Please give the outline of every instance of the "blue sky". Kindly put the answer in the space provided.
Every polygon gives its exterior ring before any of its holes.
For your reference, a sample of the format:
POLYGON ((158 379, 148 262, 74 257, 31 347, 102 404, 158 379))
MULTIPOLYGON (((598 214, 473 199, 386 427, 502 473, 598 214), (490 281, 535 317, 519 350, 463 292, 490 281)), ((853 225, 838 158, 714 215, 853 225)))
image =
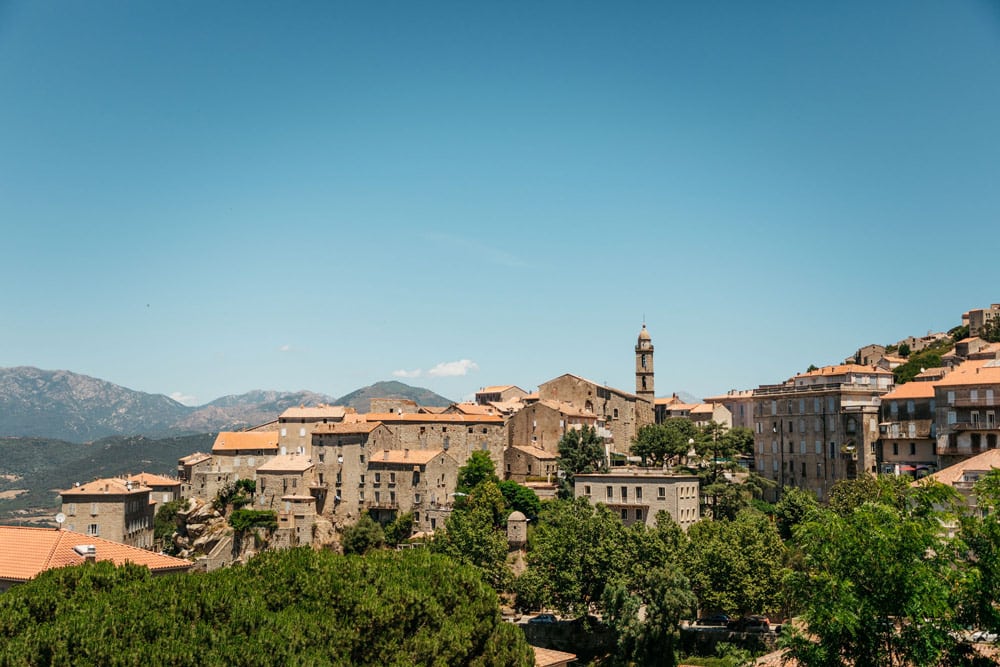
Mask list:
POLYGON ((67 369, 196 403, 257 388, 306 389, 339 395, 394 374, 457 399, 489 384, 515 383, 527 389, 566 371, 632 389, 634 340, 645 316, 656 347, 657 394, 683 390, 702 396, 782 380, 812 364, 834 363, 864 344, 951 328, 964 310, 1000 301, 995 258, 1000 228, 1000 11, 998 2, 512 2, 504 3, 0 2, 0 282, 0 365, 67 369))

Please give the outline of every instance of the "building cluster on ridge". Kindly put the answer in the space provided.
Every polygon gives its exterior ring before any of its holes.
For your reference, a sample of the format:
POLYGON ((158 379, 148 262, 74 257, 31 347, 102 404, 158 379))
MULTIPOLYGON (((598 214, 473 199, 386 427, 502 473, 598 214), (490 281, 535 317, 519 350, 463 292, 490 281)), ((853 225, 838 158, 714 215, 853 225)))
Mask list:
MULTIPOLYGON (((242 478, 257 482, 252 509, 273 510, 279 519, 274 545, 310 544, 355 522, 364 512, 383 523, 412 512, 415 532, 429 534, 443 526, 454 504, 459 469, 475 451, 488 453, 500 477, 531 487, 542 498, 553 497, 557 487, 558 443, 569 430, 591 428, 603 439, 612 470, 576 477, 576 494, 610 507, 626 523, 655 521, 656 512, 664 509, 684 528, 700 519, 698 477, 642 468, 629 458, 631 444, 641 427, 676 417, 753 429, 752 471, 775 482, 769 500, 777 499, 785 487, 803 487, 825 501, 834 483, 868 473, 924 476, 997 446, 998 430, 994 398, 1000 396, 1000 346, 973 336, 1000 315, 1000 305, 964 314, 971 335, 957 344, 942 368, 928 369, 906 385, 895 386, 891 369, 904 361, 879 346, 865 346, 843 364, 808 370, 782 382, 707 398, 701 403, 687 403, 676 396, 655 398, 654 347, 644 324, 635 345, 635 389, 633 394, 568 373, 540 384, 534 393, 511 384, 486 387, 476 393, 475 401, 441 408, 422 407, 407 399, 373 399, 368 413, 327 405, 289 408, 274 421, 247 431, 219 433, 210 453, 196 453, 179 460, 176 485, 167 490, 164 479, 99 480, 62 493, 67 528, 141 547, 152 547, 152 500, 191 496, 207 500, 242 478)), ((943 338, 941 333, 900 341, 916 352, 943 338)))

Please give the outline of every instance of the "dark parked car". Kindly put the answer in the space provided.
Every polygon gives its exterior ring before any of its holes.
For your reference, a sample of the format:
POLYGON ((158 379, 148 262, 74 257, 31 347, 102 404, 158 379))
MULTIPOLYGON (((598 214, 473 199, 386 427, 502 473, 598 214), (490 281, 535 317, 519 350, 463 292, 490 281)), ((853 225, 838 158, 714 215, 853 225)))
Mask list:
POLYGON ((532 624, 547 624, 556 623, 557 621, 556 617, 552 614, 544 613, 531 618, 528 622, 532 624))

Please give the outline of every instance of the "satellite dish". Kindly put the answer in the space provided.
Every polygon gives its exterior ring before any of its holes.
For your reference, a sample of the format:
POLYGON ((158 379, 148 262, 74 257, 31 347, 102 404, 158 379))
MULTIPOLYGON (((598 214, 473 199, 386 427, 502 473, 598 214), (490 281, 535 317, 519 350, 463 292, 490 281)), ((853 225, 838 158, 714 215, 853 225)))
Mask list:
POLYGON ((55 517, 56 522, 61 526, 65 521, 66 517, 63 513, 59 512, 55 517))

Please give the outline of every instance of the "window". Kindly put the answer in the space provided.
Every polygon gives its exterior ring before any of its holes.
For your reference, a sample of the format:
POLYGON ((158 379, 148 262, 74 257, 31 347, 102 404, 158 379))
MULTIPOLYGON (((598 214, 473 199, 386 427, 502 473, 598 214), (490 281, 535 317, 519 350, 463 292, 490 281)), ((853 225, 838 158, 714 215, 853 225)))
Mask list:
POLYGON ((817 455, 821 455, 822 453, 822 444, 821 440, 816 440, 814 445, 815 449, 815 454, 817 455))
POLYGON ((804 415, 805 411, 805 399, 800 397, 799 402, 799 413, 804 415))
POLYGON ((957 416, 955 411, 948 411, 947 416, 947 424, 951 425, 955 424, 957 420, 957 416))
POLYGON ((973 426, 978 426, 979 422, 979 411, 972 411, 970 414, 970 420, 973 426))
POLYGON ((665 487, 658 487, 658 493, 657 495, 658 499, 664 499, 666 498, 665 487))
POLYGON ((806 441, 807 440, 803 439, 800 442, 800 454, 804 454, 803 455, 807 453, 807 446, 806 441))
POLYGON ((950 405, 954 405, 955 396, 955 392, 953 391, 948 391, 947 394, 947 404, 950 405))
POLYGON ((620 511, 621 513, 621 519, 625 522, 628 518, 628 510, 624 508, 620 511))
POLYGON ((306 429, 304 426, 299 428, 299 435, 300 437, 304 437, 306 434, 306 429))
POLYGON ((802 461, 804 462, 801 462, 801 473, 802 477, 806 477, 806 462, 802 461))
POLYGON ((377 471, 374 475, 374 483, 379 484, 381 480, 381 473, 377 471))
POLYGON ((375 490, 374 495, 374 501, 376 504, 380 503, 380 492, 375 490))
POLYGON ((607 486, 606 489, 606 496, 608 500, 614 499, 613 498, 613 487, 611 486, 607 486))
POLYGON ((76 514, 76 504, 74 503, 69 503, 68 506, 68 514, 72 516, 76 514))
POLYGON ((621 496, 622 502, 626 502, 628 498, 628 491, 626 486, 622 486, 621 489, 621 496))
POLYGON ((614 408, 613 413, 613 417, 614 419, 618 419, 619 417, 619 412, 618 408, 614 408))
POLYGON ((91 508, 91 515, 97 515, 98 513, 98 504, 96 503, 92 503, 91 508))
POLYGON ((281 427, 280 432, 280 436, 282 437, 286 437, 287 435, 287 428, 285 427, 281 427))
POLYGON ((393 485, 396 481, 396 476, 395 472, 390 472, 389 475, 389 483, 393 485))
MULTIPOLYGON (((418 505, 421 501, 421 496, 418 492, 418 494, 414 494, 414 503, 418 505)), ((417 520, 415 516, 415 521, 419 521, 417 520)))
POLYGON ((890 413, 893 419, 898 416, 898 404, 896 401, 892 401, 889 403, 890 413))
POLYGON ((635 487, 635 495, 637 502, 641 502, 642 500, 642 487, 635 487))
POLYGON ((892 446, 892 451, 893 455, 898 455, 898 443, 893 443, 892 446))
POLYGON ((95 536, 99 536, 99 528, 98 524, 94 523, 95 524, 89 524, 87 531, 87 535, 95 536))
POLYGON ((910 442, 912 443, 909 443, 909 454, 912 456, 916 455, 916 446, 914 442, 910 442))
POLYGON ((637 521, 642 521, 643 519, 643 513, 642 509, 636 509, 635 513, 635 517, 637 521))
POLYGON ((970 400, 973 401, 977 401, 978 399, 978 390, 976 389, 970 389, 969 396, 970 400))
POLYGON ((584 494, 588 497, 592 496, 591 495, 591 486, 589 485, 585 485, 584 488, 584 494))

